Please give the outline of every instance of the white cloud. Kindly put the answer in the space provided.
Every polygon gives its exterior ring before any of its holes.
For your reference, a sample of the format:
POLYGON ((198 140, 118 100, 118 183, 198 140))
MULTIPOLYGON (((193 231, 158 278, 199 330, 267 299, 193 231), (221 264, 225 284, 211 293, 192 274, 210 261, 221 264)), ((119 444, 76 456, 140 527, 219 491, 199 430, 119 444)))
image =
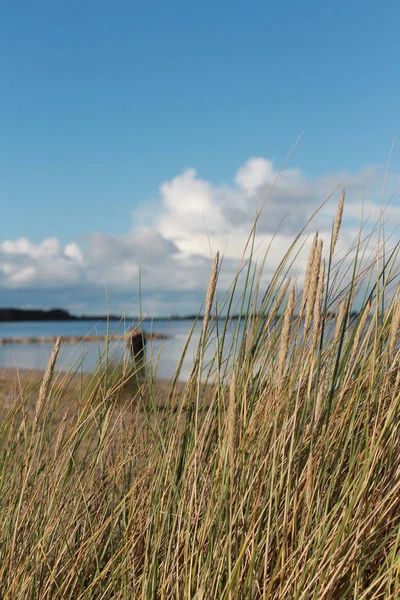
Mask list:
POLYGON ((81 264, 85 261, 84 260, 83 254, 80 248, 76 243, 72 242, 72 243, 67 244, 64 249, 64 255, 72 260, 77 262, 77 263, 81 264))
POLYGON ((240 189, 244 191, 249 196, 254 195, 259 189, 262 186, 269 183, 271 186, 275 178, 275 175, 272 162, 261 158, 250 158, 238 171, 236 175, 235 180, 240 189))
POLYGON ((17 240, 6 240, 0 244, 0 250, 6 254, 33 257, 38 259, 58 255, 60 251, 60 246, 59 241, 55 238, 49 238, 44 240, 39 244, 35 244, 23 237, 17 240))
POLYGON ((24 266, 17 270, 14 270, 10 275, 10 282, 17 286, 21 286, 28 285, 34 281, 37 272, 34 266, 24 266))
MULTIPOLYGON (((54 297, 49 291, 57 292, 65 306, 86 306, 89 313, 93 307, 97 293, 104 301, 104 286, 113 291, 116 298, 113 305, 120 307, 137 294, 140 271, 143 291, 150 308, 156 299, 155 312, 181 312, 197 310, 202 301, 208 278, 212 256, 218 249, 225 255, 220 284, 223 289, 228 287, 236 271, 256 214, 277 178, 278 172, 271 161, 258 157, 250 159, 239 168, 232 184, 216 184, 199 177, 194 169, 188 169, 161 185, 158 201, 150 207, 141 207, 133 213, 132 231, 130 235, 112 236, 104 232, 88 232, 83 240, 70 242, 63 246, 56 238, 50 237, 37 244, 25 238, 0 242, 0 286, 3 291, 10 290, 24 294, 27 302, 34 293, 40 297, 40 290, 50 298, 54 297)), ((343 185, 348 190, 344 225, 338 244, 338 251, 344 251, 351 242, 364 204, 364 216, 376 221, 379 215, 380 194, 373 196, 383 179, 378 167, 369 167, 356 173, 339 173, 316 179, 308 177, 298 168, 284 169, 276 182, 258 222, 255 244, 261 257, 274 237, 273 245, 267 257, 264 281, 273 273, 296 235, 315 209, 332 193, 337 192, 315 218, 311 227, 298 242, 305 244, 295 263, 300 279, 304 270, 311 240, 306 237, 316 229, 328 240, 335 213, 340 189, 343 185)), ((385 212, 385 217, 394 229, 400 222, 400 206, 394 202, 385 212)))

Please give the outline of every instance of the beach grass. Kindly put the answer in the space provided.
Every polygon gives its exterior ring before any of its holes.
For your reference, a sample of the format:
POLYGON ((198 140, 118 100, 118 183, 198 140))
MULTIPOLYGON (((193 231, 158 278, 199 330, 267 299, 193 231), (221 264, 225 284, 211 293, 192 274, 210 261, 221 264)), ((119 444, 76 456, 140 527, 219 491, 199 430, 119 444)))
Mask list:
POLYGON ((17 378, 0 424, 0 597, 4 600, 49 599, 174 599, 357 600, 398 598, 400 593, 400 389, 398 246, 386 243, 379 227, 374 254, 367 250, 374 234, 361 231, 348 255, 336 255, 344 199, 343 194, 330 239, 313 238, 305 281, 296 280, 294 266, 300 238, 291 246, 274 275, 265 286, 262 271, 253 258, 256 227, 249 238, 248 247, 228 294, 218 297, 219 255, 214 260, 207 293, 201 338, 188 382, 179 381, 180 363, 173 378, 160 389, 152 372, 127 365, 120 367, 103 356, 96 374, 71 386, 69 376, 56 373, 57 343, 45 375, 34 391, 17 378), (242 319, 231 321, 229 316, 239 313, 242 319), (210 346, 215 348, 212 359, 207 358, 210 346), (214 317, 225 314, 224 322, 214 317))

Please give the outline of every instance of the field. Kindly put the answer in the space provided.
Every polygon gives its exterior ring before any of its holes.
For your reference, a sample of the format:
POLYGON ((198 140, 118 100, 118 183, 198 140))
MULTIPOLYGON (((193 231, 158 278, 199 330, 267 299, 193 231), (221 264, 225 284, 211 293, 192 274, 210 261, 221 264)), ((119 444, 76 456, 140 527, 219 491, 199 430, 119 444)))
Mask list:
POLYGON ((157 382, 146 372, 137 373, 132 365, 116 366, 106 352, 96 376, 60 375, 55 371, 58 341, 45 374, 2 374, 3 415, 0 426, 0 596, 2 600, 67 599, 194 599, 358 600, 399 598, 400 590, 400 386, 398 248, 384 241, 380 223, 370 235, 361 230, 347 256, 335 259, 344 199, 342 195, 330 240, 314 237, 304 282, 298 282, 292 273, 298 246, 292 245, 272 279, 264 287, 261 267, 252 259, 252 231, 248 252, 227 295, 218 299, 219 255, 215 259, 205 300, 202 336, 188 383, 179 382, 179 365, 171 382, 157 382), (230 314, 242 313, 243 334, 234 334, 228 362, 222 349, 230 314), (204 363, 204 349, 219 336, 213 361, 204 363), (225 324, 215 319, 216 314, 228 315, 225 324), (366 246, 376 239, 375 251, 370 254, 366 246))

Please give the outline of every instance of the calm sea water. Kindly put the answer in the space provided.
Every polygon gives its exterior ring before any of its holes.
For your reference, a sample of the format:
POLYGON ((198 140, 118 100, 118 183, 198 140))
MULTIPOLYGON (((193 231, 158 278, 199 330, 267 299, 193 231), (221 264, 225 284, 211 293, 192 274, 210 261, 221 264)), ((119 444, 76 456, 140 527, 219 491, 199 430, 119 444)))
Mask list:
MULTIPOLYGON (((144 322, 142 327, 146 333, 166 334, 168 339, 148 341, 146 348, 146 360, 158 378, 169 379, 174 375, 193 322, 189 320, 185 321, 166 321, 144 322)), ((66 336, 105 335, 107 330, 107 323, 103 321, 98 322, 82 321, 60 322, 49 322, 0 323, 0 338, 47 337, 62 335, 66 336)), ((0 345, 0 367, 13 367, 33 369, 45 369, 53 347, 52 343, 20 344, 11 344, 0 345)), ((63 343, 58 360, 58 369, 65 371, 71 368, 85 372, 94 372, 98 366, 100 358, 105 350, 105 342, 84 342, 79 344, 73 343, 63 343)), ((180 378, 184 380, 189 378, 201 335, 202 322, 197 322, 181 370, 180 378)), ((125 345, 120 341, 110 341, 109 354, 115 362, 122 360, 127 353, 125 345)), ((204 365, 215 355, 217 336, 214 329, 204 356, 204 365)), ((131 324, 114 321, 109 321, 109 334, 122 334, 131 324)), ((224 348, 229 351, 233 332, 237 327, 237 321, 233 321, 228 328, 224 348)), ((221 332, 225 323, 221 320, 218 325, 221 332)), ((330 335, 327 328, 326 335, 330 335)))
MULTIPOLYGON (((174 373, 180 358, 188 335, 193 324, 191 321, 158 321, 154 323, 144 322, 143 327, 146 333, 152 332, 169 335, 168 339, 162 340, 153 340, 148 343, 146 350, 147 360, 152 364, 158 378, 171 378, 174 373)), ((62 335, 66 336, 91 334, 106 335, 107 322, 72 321, 68 322, 38 322, 0 323, 0 337, 5 338, 33 337, 62 335)), ((46 343, 35 344, 7 344, 0 347, 0 367, 13 367, 35 369, 45 369, 54 344, 46 343)), ((99 356, 105 351, 105 343, 84 342, 80 344, 72 344, 64 343, 58 359, 58 365, 61 370, 67 370, 72 367, 78 368, 85 372, 94 372, 99 362, 99 356)), ((185 358, 181 374, 181 379, 188 379, 201 334, 201 323, 197 323, 196 327, 185 358)), ((113 341, 110 344, 110 352, 115 360, 122 359, 125 351, 124 346, 121 342, 113 341)), ((109 324, 109 332, 120 334, 129 326, 112 320, 109 324)), ((215 353, 215 337, 205 355, 205 361, 215 353)))

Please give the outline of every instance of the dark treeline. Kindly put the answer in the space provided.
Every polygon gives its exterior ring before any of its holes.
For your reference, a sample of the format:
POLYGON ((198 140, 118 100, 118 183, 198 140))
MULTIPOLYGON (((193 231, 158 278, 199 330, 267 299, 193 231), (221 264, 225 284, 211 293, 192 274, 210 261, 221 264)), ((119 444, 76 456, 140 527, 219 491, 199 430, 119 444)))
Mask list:
POLYGON ((146 317, 142 319, 139 317, 124 317, 112 314, 106 315, 80 315, 82 316, 73 315, 64 309, 57 308, 45 310, 41 309, 2 308, 0 308, 0 322, 46 321, 100 321, 113 320, 122 321, 122 320, 138 322, 143 321, 178 320, 194 320, 198 315, 175 316, 169 317, 146 317))
POLYGON ((198 315, 173 316, 169 317, 145 317, 141 319, 140 317, 124 317, 112 314, 106 315, 80 315, 82 316, 73 315, 64 309, 58 308, 50 309, 46 310, 42 309, 1 308, 0 308, 0 322, 46 321, 98 321, 115 320, 120 321, 124 320, 137 322, 144 321, 179 320, 195 320, 198 315))
MULTIPOLYGON (((185 315, 183 316, 173 315, 169 317, 123 317, 115 315, 84 315, 78 316, 70 314, 67 310, 56 308, 47 310, 37 309, 0 308, 0 322, 46 321, 101 321, 112 320, 132 322, 151 321, 155 322, 168 320, 173 321, 186 321, 184 320, 194 321, 197 317, 200 321, 203 315, 185 315)), ((245 315, 231 315, 229 319, 236 320, 240 318, 245 319, 245 315)), ((353 317, 357 316, 356 312, 350 314, 353 317)), ((226 317, 221 315, 219 319, 225 319, 226 317)))
POLYGON ((120 319, 112 315, 106 316, 76 316, 72 315, 66 310, 57 308, 48 310, 34 309, 4 308, 0 308, 0 322, 10 322, 33 321, 66 321, 89 320, 97 320, 95 321, 110 319, 120 319))

